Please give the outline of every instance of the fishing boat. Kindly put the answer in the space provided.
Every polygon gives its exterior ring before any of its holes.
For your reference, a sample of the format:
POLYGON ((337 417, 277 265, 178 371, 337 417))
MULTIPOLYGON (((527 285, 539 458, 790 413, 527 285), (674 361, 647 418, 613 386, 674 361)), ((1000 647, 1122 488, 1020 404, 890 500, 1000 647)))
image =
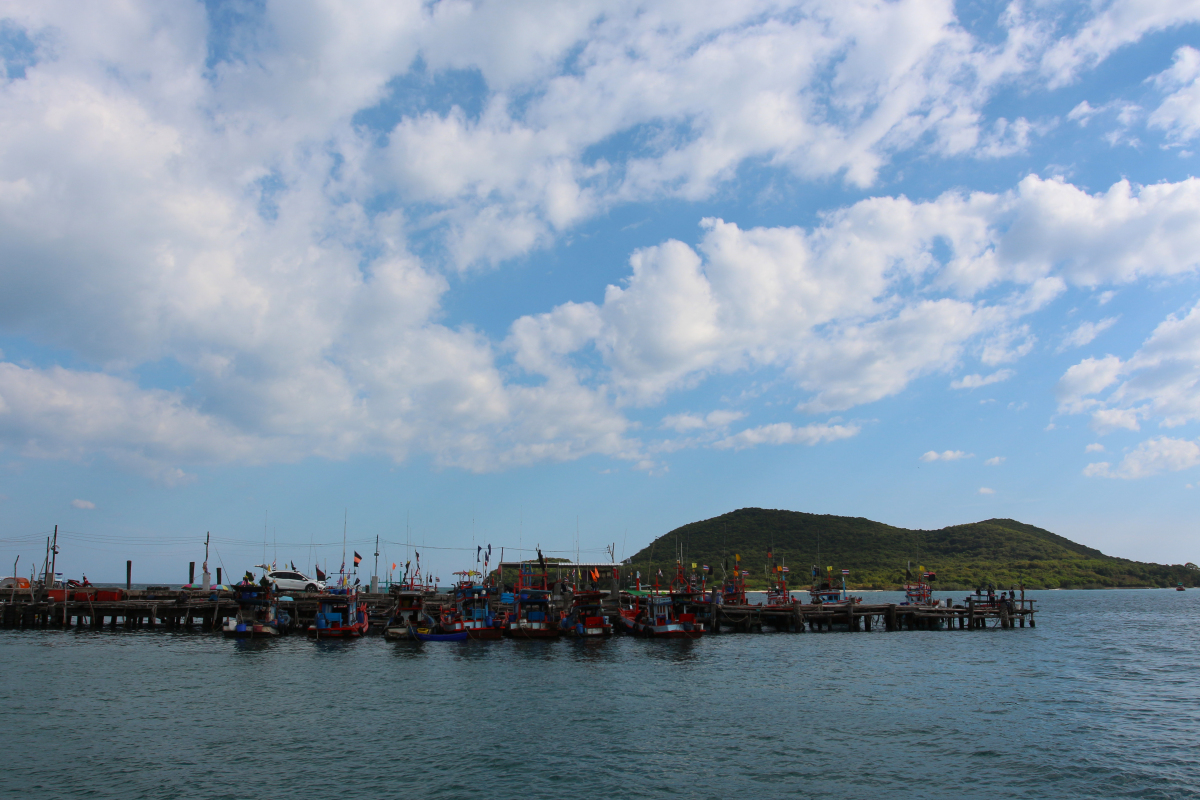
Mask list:
POLYGON ((612 636, 613 626, 607 616, 603 614, 602 601, 605 596, 605 592, 588 590, 574 593, 571 608, 561 621, 560 626, 566 634, 579 638, 591 638, 612 636))
POLYGON ((1176 586, 1176 591, 1180 591, 1181 592, 1186 590, 1182 582, 1178 582, 1176 586))
POLYGON ((640 615, 634 633, 653 638, 676 639, 698 639, 704 634, 704 626, 696 622, 694 613, 679 613, 676 598, 669 594, 653 594, 644 598, 644 613, 640 615))
POLYGON ((286 611, 279 610, 278 597, 269 583, 259 584, 245 582, 232 587, 238 606, 238 612, 234 617, 226 621, 222 631, 226 637, 241 639, 264 638, 275 638, 285 632, 290 624, 290 617, 286 611))
POLYGON ((504 635, 514 638, 539 639, 550 639, 559 637, 562 631, 556 620, 552 620, 552 612, 550 606, 550 586, 544 563, 539 564, 541 572, 534 572, 532 563, 521 563, 517 577, 517 584, 513 593, 513 611, 509 613, 504 635))
POLYGON ((772 549, 768 549, 767 557, 766 572, 768 583, 766 594, 766 606, 792 606, 793 602, 787 582, 789 568, 783 563, 776 563, 772 549))
POLYGON ((843 605, 853 602, 861 603, 863 598, 852 598, 847 591, 845 580, 849 573, 848 569, 842 569, 840 586, 836 581, 832 573, 832 567, 827 567, 827 573, 823 578, 818 568, 815 564, 812 568, 813 584, 809 589, 810 601, 814 604, 819 604, 827 607, 843 605))
POLYGON ((495 593, 495 588, 475 584, 469 581, 463 581, 456 586, 454 599, 461 621, 469 639, 478 640, 492 640, 502 638, 504 633, 504 623, 501 617, 493 613, 490 600, 495 593))
POLYGON ((464 625, 463 620, 457 609, 453 604, 439 609, 435 617, 430 611, 428 605, 421 619, 416 623, 410 622, 408 626, 410 638, 419 641, 467 641, 468 633, 464 625))
POLYGON ((456 631, 444 632, 431 627, 410 626, 410 635, 412 639, 419 641, 466 641, 468 637, 467 631, 462 629, 456 631))
POLYGON ((727 575, 721 589, 721 602, 725 605, 747 605, 745 579, 749 573, 741 568, 739 554, 735 554, 734 570, 731 576, 727 575))
POLYGON ((649 593, 639 589, 631 589, 620 593, 618 600, 618 613, 614 620, 616 629, 628 634, 636 634, 641 619, 645 614, 645 599, 649 593))
POLYGON ((906 598, 902 605, 927 606, 935 605, 931 583, 936 579, 936 573, 932 571, 925 571, 922 565, 918 570, 918 575, 914 580, 911 570, 911 562, 908 563, 905 572, 906 581, 904 586, 906 598))
POLYGON ((359 602, 357 589, 332 590, 330 594, 320 596, 319 609, 312 624, 307 629, 308 636, 316 638, 359 638, 367 632, 369 624, 366 602, 359 602))
POLYGON ((395 586, 392 594, 397 598, 392 616, 385 626, 384 633, 385 638, 390 640, 415 638, 410 634, 410 626, 416 626, 424 620, 425 616, 424 608, 425 600, 424 592, 409 586, 395 586))

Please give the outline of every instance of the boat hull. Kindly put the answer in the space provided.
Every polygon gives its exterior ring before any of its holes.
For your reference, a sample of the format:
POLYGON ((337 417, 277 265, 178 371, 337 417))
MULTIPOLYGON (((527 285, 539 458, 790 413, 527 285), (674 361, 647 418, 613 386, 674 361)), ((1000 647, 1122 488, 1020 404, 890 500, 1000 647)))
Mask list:
POLYGON ((222 630, 223 634, 226 638, 241 639, 266 638, 278 638, 281 634, 280 629, 270 626, 257 626, 254 628, 246 627, 241 630, 226 628, 222 630))
POLYGON ((470 628, 466 630, 468 638, 472 640, 498 640, 503 638, 505 632, 500 628, 470 628))
POLYGON ((698 639, 702 637, 705 631, 701 630, 678 630, 656 631, 652 629, 644 629, 640 634, 649 638, 662 639, 698 639))
POLYGON ((329 627, 318 629, 314 626, 309 626, 307 633, 309 637, 321 639, 322 638, 336 638, 340 639, 355 638, 361 638, 365 632, 365 629, 358 626, 338 627, 329 627))
POLYGON ((554 627, 546 627, 536 628, 521 626, 511 626, 505 629, 504 635, 511 638, 522 639, 557 639, 561 634, 561 629, 554 627))
POLYGON ((450 633, 423 633, 412 629, 411 635, 416 641, 455 642, 466 641, 468 637, 466 631, 462 630, 450 633))

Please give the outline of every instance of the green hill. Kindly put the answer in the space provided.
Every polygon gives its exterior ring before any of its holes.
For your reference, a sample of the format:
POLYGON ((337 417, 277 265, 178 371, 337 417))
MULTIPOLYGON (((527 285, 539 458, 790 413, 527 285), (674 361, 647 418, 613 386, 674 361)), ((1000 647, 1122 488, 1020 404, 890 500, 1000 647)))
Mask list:
POLYGON ((727 564, 732 567, 734 554, 740 554, 751 587, 764 585, 766 554, 769 548, 789 566, 792 586, 807 585, 812 565, 850 570, 848 584, 856 588, 898 588, 907 562, 936 571, 939 589, 963 589, 991 584, 1006 587, 1023 583, 1028 588, 1092 588, 1146 586, 1200 585, 1200 570, 1193 564, 1168 566, 1111 557, 1046 530, 1009 519, 994 519, 928 531, 903 529, 866 519, 778 510, 748 508, 684 525, 662 536, 626 561, 644 575, 675 570, 676 554, 681 552, 687 568, 692 562, 711 565, 718 580, 727 564))

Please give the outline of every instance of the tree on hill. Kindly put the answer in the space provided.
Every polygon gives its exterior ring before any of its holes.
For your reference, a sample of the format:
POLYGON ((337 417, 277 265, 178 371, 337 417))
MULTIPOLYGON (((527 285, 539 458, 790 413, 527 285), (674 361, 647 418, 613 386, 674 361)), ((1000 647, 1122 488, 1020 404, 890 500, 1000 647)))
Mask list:
POLYGON ((686 524, 661 536, 625 562, 646 574, 673 569, 680 554, 687 568, 692 562, 710 564, 719 579, 737 553, 749 575, 750 586, 764 586, 767 550, 789 567, 793 585, 804 585, 812 567, 850 570, 849 582, 856 588, 896 588, 902 583, 907 563, 936 570, 941 588, 1007 587, 1022 584, 1029 588, 1093 588, 1128 586, 1198 585, 1200 570, 1182 565, 1170 566, 1115 558, 1041 528, 1009 519, 993 519, 927 531, 903 529, 866 519, 747 507, 706 520, 686 524))

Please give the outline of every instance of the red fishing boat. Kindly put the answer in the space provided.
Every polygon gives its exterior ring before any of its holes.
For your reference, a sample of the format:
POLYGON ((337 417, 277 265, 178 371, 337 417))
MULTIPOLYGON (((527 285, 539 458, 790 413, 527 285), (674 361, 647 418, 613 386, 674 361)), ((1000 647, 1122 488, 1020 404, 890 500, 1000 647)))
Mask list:
POLYGON ((571 608, 560 624, 565 633, 578 638, 587 638, 611 636, 613 632, 613 625, 603 613, 602 603, 605 593, 600 591, 579 591, 573 595, 571 608))
POLYGON ((359 601, 356 589, 342 589, 320 597, 319 608, 312 624, 308 626, 307 632, 309 636, 319 639, 324 638, 359 638, 367 632, 369 624, 366 603, 359 601))
POLYGON ((537 639, 549 639, 558 638, 562 632, 557 619, 553 619, 550 604, 551 589, 544 561, 539 559, 540 572, 535 572, 533 563, 522 563, 518 571, 517 582, 513 595, 513 611, 509 613, 504 631, 505 635, 514 638, 537 639))
POLYGON ((454 601, 460 618, 469 638, 475 640, 492 640, 502 638, 504 633, 504 620, 492 610, 492 598, 497 593, 493 587, 477 585, 468 580, 460 582, 455 588, 454 601))
POLYGON ((793 602, 787 582, 789 570, 785 563, 776 563, 772 549, 768 549, 766 571, 768 582, 766 594, 766 606, 791 606, 793 602))

